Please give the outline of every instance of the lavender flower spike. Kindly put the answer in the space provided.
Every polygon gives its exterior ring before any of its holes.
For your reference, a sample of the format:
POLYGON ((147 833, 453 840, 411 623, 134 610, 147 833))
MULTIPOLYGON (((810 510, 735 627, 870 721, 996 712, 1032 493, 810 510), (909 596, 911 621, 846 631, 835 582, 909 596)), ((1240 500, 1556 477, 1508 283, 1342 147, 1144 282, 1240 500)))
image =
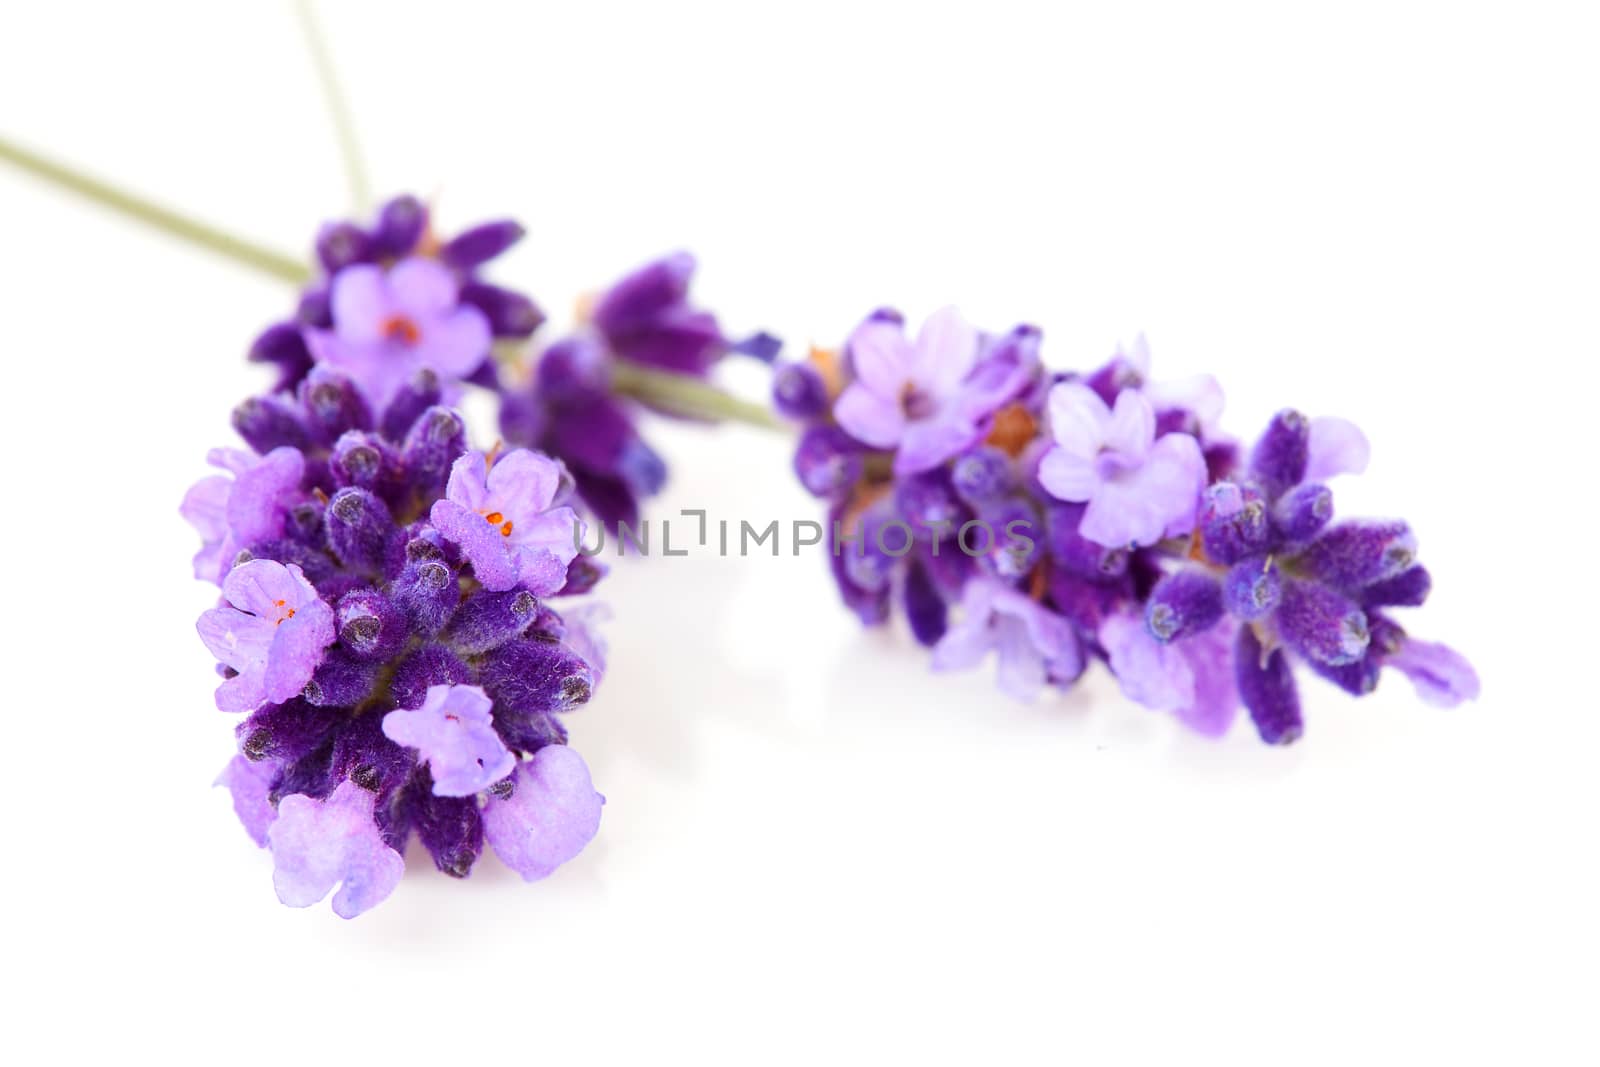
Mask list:
POLYGON ((467 797, 487 789, 513 771, 516 761, 494 730, 491 716, 492 702, 479 686, 429 686, 422 706, 415 710, 398 709, 385 714, 381 730, 392 741, 420 751, 420 762, 428 763, 433 781, 432 793, 441 797, 467 797))
POLYGON ((333 911, 342 918, 351 919, 385 900, 397 885, 404 871, 404 861, 398 852, 388 846, 374 820, 375 795, 348 780, 340 784, 326 801, 296 794, 284 797, 279 805, 278 816, 265 833, 274 858, 274 886, 281 902, 291 907, 307 907, 323 899, 335 885, 343 884, 332 900, 333 911))
POLYGON ((1046 491, 1061 501, 1088 503, 1079 531, 1088 540, 1110 547, 1152 545, 1167 537, 1188 533, 1193 527, 1199 497, 1206 484, 1206 464, 1197 439, 1185 433, 1169 433, 1157 438, 1155 413, 1149 400, 1136 390, 1124 389, 1118 396, 1113 410, 1089 387, 1072 382, 1057 384, 1049 394, 1050 422, 1055 444, 1041 460, 1037 478, 1046 491))
POLYGON ((539 596, 552 595, 564 587, 568 565, 577 555, 582 532, 580 522, 572 507, 552 507, 562 480, 560 466, 548 457, 518 448, 499 457, 492 465, 482 452, 470 452, 453 462, 445 497, 433 505, 430 516, 433 525, 458 547, 472 565, 476 578, 485 588, 499 592, 520 586, 539 596))
POLYGON ((332 609, 320 597, 298 566, 262 559, 248 561, 231 570, 223 581, 224 606, 205 612, 196 626, 200 637, 214 656, 235 673, 216 690, 216 704, 223 711, 250 711, 269 701, 283 702, 297 695, 310 680, 336 636, 332 609))

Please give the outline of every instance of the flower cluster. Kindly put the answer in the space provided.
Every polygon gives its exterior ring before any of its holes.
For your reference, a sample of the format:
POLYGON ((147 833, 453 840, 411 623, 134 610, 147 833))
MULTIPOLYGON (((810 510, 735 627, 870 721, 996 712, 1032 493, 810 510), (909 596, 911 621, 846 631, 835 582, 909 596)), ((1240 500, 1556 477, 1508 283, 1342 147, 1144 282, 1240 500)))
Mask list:
POLYGON ((1153 382, 1143 340, 1091 373, 1052 373, 1041 364, 1039 331, 1027 325, 997 336, 978 332, 949 308, 933 315, 911 339, 899 314, 884 309, 868 317, 838 353, 822 350, 776 369, 773 399, 779 412, 803 425, 793 464, 804 488, 829 503, 831 563, 843 599, 867 625, 886 622, 897 599, 916 639, 932 648, 935 669, 967 669, 996 653, 1001 688, 1020 699, 1074 683, 1092 660, 1106 661, 1128 697, 1212 736, 1227 731, 1242 704, 1267 743, 1292 743, 1303 731, 1294 662, 1358 696, 1373 691, 1385 666, 1409 677, 1426 700, 1447 706, 1477 696, 1478 681, 1468 662, 1447 647, 1413 639, 1392 619, 1392 609, 1421 605, 1432 584, 1404 522, 1334 521, 1330 478, 1364 469, 1369 447, 1358 429, 1344 420, 1281 412, 1248 453, 1218 430, 1223 393, 1213 378, 1153 382))
POLYGON ((483 281, 479 269, 521 240, 525 230, 513 220, 499 220, 476 225, 445 241, 433 233, 425 204, 409 194, 387 201, 369 226, 343 220, 324 224, 315 241, 316 258, 324 274, 302 292, 295 316, 267 328, 253 343, 248 358, 277 367, 279 391, 293 390, 317 362, 344 368, 375 390, 375 406, 384 407, 396 389, 424 372, 439 376, 447 391, 463 378, 491 387, 496 383, 491 340, 529 338, 545 320, 544 314, 527 295, 483 281))
POLYGON ((538 357, 527 382, 503 390, 500 424, 505 440, 559 457, 574 477, 580 498, 603 525, 611 529, 619 522, 637 525, 639 501, 658 492, 666 480, 666 464, 637 431, 637 404, 618 393, 616 378, 620 369, 634 366, 702 380, 722 356, 737 351, 770 361, 776 354, 778 342, 762 333, 736 342, 725 336, 714 315, 691 304, 687 294, 697 264, 689 253, 677 253, 647 264, 618 281, 595 300, 587 322, 579 331, 548 346, 538 357))
MULTIPOLYGON (((181 509, 203 538, 195 576, 221 585, 221 601, 198 620, 199 636, 219 662, 218 708, 245 716, 237 729, 239 752, 220 776, 248 833, 273 854, 277 893, 287 905, 308 906, 334 890, 333 910, 349 918, 384 900, 400 879, 406 842, 414 833, 442 872, 465 877, 487 842, 503 861, 530 880, 545 876, 578 853, 597 831, 602 802, 581 759, 568 748, 560 715, 587 702, 604 669, 604 646, 588 624, 588 608, 558 612, 550 601, 589 590, 600 572, 577 554, 580 520, 568 503, 573 487, 558 462, 524 449, 489 455, 468 449, 463 418, 441 402, 444 383, 434 373, 398 380, 365 364, 343 362, 311 335, 318 360, 291 392, 246 401, 233 418, 250 449, 213 451, 217 473, 192 487, 181 509)), ((438 290, 396 279, 411 260, 392 268, 387 293, 342 297, 352 266, 334 279, 336 317, 343 327, 382 306, 413 310, 422 329, 453 321, 438 290)), ((439 348, 454 351, 458 339, 445 326, 439 348)))

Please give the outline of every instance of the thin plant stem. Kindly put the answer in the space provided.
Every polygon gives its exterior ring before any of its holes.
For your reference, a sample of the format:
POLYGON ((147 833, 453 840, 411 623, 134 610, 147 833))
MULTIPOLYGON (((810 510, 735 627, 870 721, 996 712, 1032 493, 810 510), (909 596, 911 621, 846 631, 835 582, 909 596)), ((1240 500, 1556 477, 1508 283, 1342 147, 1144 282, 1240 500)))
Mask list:
POLYGON ((311 0, 297 0, 295 7, 306 44, 315 68, 339 147, 355 214, 365 216, 371 205, 370 187, 351 111, 338 79, 334 65, 311 0))
POLYGON ((45 181, 68 190, 180 239, 296 285, 304 285, 313 276, 307 263, 214 227, 25 149, 0 137, 0 158, 45 181))
POLYGON ((616 392, 678 415, 718 422, 733 421, 772 431, 788 431, 790 426, 763 406, 739 399, 698 378, 619 360, 613 364, 612 386, 616 392))

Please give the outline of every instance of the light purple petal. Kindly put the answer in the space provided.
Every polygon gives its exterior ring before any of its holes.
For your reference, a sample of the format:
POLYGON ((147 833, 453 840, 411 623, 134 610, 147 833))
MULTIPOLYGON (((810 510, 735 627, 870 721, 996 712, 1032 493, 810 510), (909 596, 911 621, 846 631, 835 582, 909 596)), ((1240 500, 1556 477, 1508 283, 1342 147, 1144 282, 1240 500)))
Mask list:
POLYGON ((267 841, 274 858, 274 886, 281 902, 292 907, 307 907, 323 899, 334 886, 343 883, 331 902, 334 912, 343 918, 353 918, 384 900, 397 886, 405 868, 402 856, 386 844, 373 819, 375 795, 346 779, 326 801, 296 794, 284 797, 278 806, 278 817, 267 830, 267 841))
POLYGON ((483 507, 488 497, 487 479, 488 467, 485 454, 477 451, 470 451, 460 457, 453 463, 446 490, 447 499, 471 511, 477 511, 483 507))
POLYGON ((519 562, 508 539, 475 511, 470 511, 453 500, 435 501, 430 512, 430 522, 445 538, 456 544, 465 558, 471 563, 475 577, 484 587, 492 591, 509 590, 518 584, 519 562))
POLYGON ((607 660, 608 645, 599 627, 611 619, 611 611, 605 604, 590 603, 574 608, 563 608, 562 617, 566 630, 564 643, 584 660, 590 668, 594 685, 598 686, 603 679, 607 660))
POLYGON ((1107 653, 1109 665, 1126 697, 1146 707, 1161 711, 1173 711, 1194 701, 1196 678, 1177 644, 1160 644, 1150 635, 1143 619, 1133 614, 1117 614, 1103 621, 1098 632, 1100 643, 1107 653))
POLYGON ((935 397, 943 398, 951 396, 973 368, 978 355, 979 339, 977 331, 965 321, 955 307, 946 307, 936 312, 925 321, 915 342, 915 355, 910 377, 913 381, 935 397))
POLYGON ((834 415, 841 427, 854 438, 873 447, 887 449, 898 445, 906 429, 906 419, 898 398, 892 399, 878 393, 859 382, 848 386, 835 404, 834 415))
POLYGON ((1086 458, 1092 458, 1098 454, 1104 443, 1111 419, 1111 413, 1101 398, 1093 390, 1075 382, 1059 383, 1050 390, 1048 401, 1052 436, 1057 444, 1068 452, 1086 458))
POLYGON ((222 592, 225 599, 236 608, 276 622, 279 608, 297 607, 316 597, 315 591, 305 579, 299 567, 265 559, 249 560, 230 571, 223 584, 222 592))
POLYGON ((262 683, 268 700, 279 703, 289 700, 303 690, 324 658, 326 650, 337 637, 332 607, 319 599, 314 599, 298 607, 294 616, 277 625, 267 659, 262 683))
POLYGON ((1218 737, 1226 733, 1237 714, 1239 699, 1234 681, 1232 643, 1237 624, 1229 620, 1201 634, 1167 645, 1153 639, 1142 617, 1131 613, 1111 616, 1100 625, 1099 638, 1124 695, 1146 707, 1171 713, 1189 728, 1205 736, 1218 737))
POLYGON ((473 372, 491 353, 492 335, 487 318, 476 307, 464 306, 446 315, 423 324, 419 341, 411 353, 417 364, 427 367, 446 380, 465 377, 473 372))
POLYGON ((338 337, 346 341, 361 344, 372 344, 381 338, 383 322, 391 312, 390 300, 382 268, 369 264, 356 264, 343 269, 333 278, 330 305, 338 337))
POLYGON ((588 769, 580 756, 566 745, 548 745, 516 767, 513 792, 509 798, 489 797, 483 812, 485 837, 499 858, 529 882, 541 879, 580 853, 598 831, 604 798, 594 790, 588 769))
POLYGON ((1047 679, 1045 657, 1030 639, 1026 625, 1019 617, 1002 617, 994 624, 995 644, 998 659, 997 680, 1001 690, 1016 700, 1029 702, 1037 698, 1047 679))
POLYGON ((1101 480, 1095 461, 1056 445, 1044 454, 1038 470, 1039 483, 1055 498, 1070 502, 1083 502, 1091 499, 1099 487, 1101 480))
POLYGON ((388 271, 386 278, 390 308, 420 321, 438 318, 453 310, 457 304, 459 288, 455 278, 451 272, 434 260, 413 256, 396 264, 388 271))
POLYGON ((937 467, 977 442, 982 437, 982 431, 976 424, 957 413, 948 412, 926 419, 912 421, 906 425, 894 463, 894 469, 897 474, 914 474, 937 467))
POLYGON ((274 760, 251 761, 237 754, 224 768, 214 784, 227 787, 231 792, 234 811, 251 838, 259 846, 265 847, 267 840, 267 830, 277 817, 277 811, 268 798, 279 768, 274 760))
POLYGON ((1370 459, 1370 445, 1361 430, 1351 422, 1337 417, 1319 417, 1311 421, 1309 443, 1309 460, 1304 482, 1324 482, 1341 474, 1359 474, 1365 471, 1370 459))
POLYGON ((204 612, 196 623, 197 632, 208 650, 220 662, 237 671, 245 671, 258 664, 264 664, 273 639, 275 628, 272 621, 226 605, 204 612))
POLYGON ((1153 544, 1168 536, 1176 536, 1192 528, 1200 494, 1206 479, 1204 458, 1195 439, 1187 434, 1166 434, 1156 442, 1142 466, 1118 472, 1102 483, 1087 507, 1079 532, 1089 540, 1110 547, 1153 544))
POLYGON ((1105 428, 1104 447, 1130 459, 1144 459, 1155 439, 1155 414, 1149 401, 1138 390, 1124 389, 1118 395, 1110 419, 1105 428))
POLYGON ((1141 390, 1157 412, 1180 409, 1192 412, 1203 429, 1210 431, 1219 420, 1225 405, 1225 399, 1220 383, 1212 375, 1199 375, 1174 381, 1150 383, 1141 390))
POLYGON ((305 467, 304 456, 295 448, 283 446, 272 450, 250 469, 240 473, 228 497, 226 508, 227 523, 236 541, 244 546, 281 536, 289 507, 298 494, 305 467))
POLYGON ((430 686, 422 706, 415 710, 394 710, 385 715, 381 727, 384 734, 397 743, 419 750, 421 762, 427 763, 433 778, 433 794, 440 796, 464 797, 483 791, 512 772, 516 762, 494 729, 491 714, 492 702, 479 686, 430 686))
POLYGON ((1420 698, 1431 705, 1442 707, 1454 707, 1467 700, 1476 700, 1480 694, 1481 684, 1475 670, 1464 656, 1445 645, 1407 638, 1398 651, 1385 658, 1385 665, 1395 667, 1411 680, 1420 698))
MULTIPOLYGON (((524 449, 515 449, 499 457, 487 473, 488 500, 514 524, 513 539, 523 527, 549 508, 560 483, 560 466, 547 456, 524 449)), ((567 540, 572 540, 569 526, 567 540)))
POLYGON ((851 364, 858 382, 868 391, 897 404, 899 395, 912 376, 912 368, 916 355, 899 324, 872 320, 858 328, 848 344, 851 364))

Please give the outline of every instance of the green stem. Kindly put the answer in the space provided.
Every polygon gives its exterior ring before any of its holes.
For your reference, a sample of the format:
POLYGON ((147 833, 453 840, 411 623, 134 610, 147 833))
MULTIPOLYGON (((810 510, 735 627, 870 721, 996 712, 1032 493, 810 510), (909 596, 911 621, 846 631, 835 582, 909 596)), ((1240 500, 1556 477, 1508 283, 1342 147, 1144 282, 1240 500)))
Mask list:
POLYGON ((0 138, 0 158, 40 178, 193 244, 294 284, 302 285, 311 279, 311 270, 305 263, 183 215, 56 162, 42 157, 0 138))
POLYGON ((332 59, 310 0, 299 0, 295 5, 307 47, 313 63, 333 125, 343 161, 354 213, 364 217, 371 204, 370 188, 351 111, 341 88, 332 59))
POLYGON ((613 366, 612 386, 617 393, 682 416, 717 422, 734 421, 768 430, 787 431, 790 426, 763 406, 738 399, 696 377, 646 367, 618 359, 613 366))

